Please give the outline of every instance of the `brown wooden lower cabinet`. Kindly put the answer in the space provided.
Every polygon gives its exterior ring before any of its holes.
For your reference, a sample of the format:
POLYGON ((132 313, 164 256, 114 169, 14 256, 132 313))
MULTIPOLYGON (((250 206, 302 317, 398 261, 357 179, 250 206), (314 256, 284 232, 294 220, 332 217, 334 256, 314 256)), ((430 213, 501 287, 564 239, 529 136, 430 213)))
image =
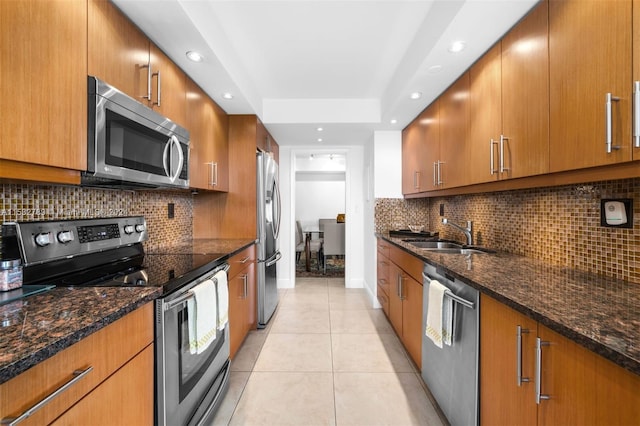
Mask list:
POLYGON ((84 425, 103 426, 120 425, 141 426, 154 424, 154 346, 151 344, 94 390, 52 423, 57 426, 68 425, 84 425))
POLYGON ((480 379, 481 425, 636 425, 640 423, 640 377, 616 365, 593 352, 487 296, 481 295, 480 379), (541 342, 541 357, 540 392, 549 397, 536 404, 536 347, 538 337, 541 342), (519 325, 523 331, 521 335, 521 375, 524 381, 518 386, 518 362, 517 329, 519 325))
POLYGON ((147 425, 153 423, 154 411, 154 361, 153 357, 154 323, 154 303, 149 303, 31 368, 0 386, 0 414, 2 418, 19 416, 75 377, 73 373, 77 370, 86 371, 92 369, 47 404, 23 421, 20 425, 36 425, 49 424, 58 418, 61 424, 106 424, 147 425), (107 413, 103 418, 94 413, 107 413))
POLYGON ((255 245, 253 245, 232 257, 229 261, 231 268, 229 271, 229 323, 230 345, 230 357, 233 358, 242 344, 246 336, 251 329, 255 329, 257 324, 256 297, 256 290, 255 245))
MULTIPOLYGON (((417 258, 395 247, 389 246, 389 258, 379 256, 378 261, 379 265, 378 270, 387 271, 386 282, 387 293, 382 293, 388 300, 382 299, 383 310, 397 333, 412 359, 420 369, 422 358, 422 282, 417 278, 421 277, 423 263, 417 258), (388 262, 380 269, 380 262, 388 262), (385 311, 385 303, 388 307, 385 311)), ((378 292, 380 293, 381 284, 378 284, 378 292)))

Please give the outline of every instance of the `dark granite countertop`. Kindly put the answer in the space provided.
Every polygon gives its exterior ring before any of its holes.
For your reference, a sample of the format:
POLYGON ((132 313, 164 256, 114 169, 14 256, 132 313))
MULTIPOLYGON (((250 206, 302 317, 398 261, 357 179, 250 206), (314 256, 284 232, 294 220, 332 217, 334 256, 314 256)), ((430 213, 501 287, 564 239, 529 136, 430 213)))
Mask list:
POLYGON ((168 289, 161 286, 170 276, 176 283, 225 260, 255 243, 254 239, 189 239, 162 246, 148 247, 146 259, 150 280, 152 284, 160 286, 132 287, 57 287, 49 291, 0 305, 0 384, 5 382, 138 308, 162 295, 168 289))
POLYGON ((0 383, 3 383, 113 322, 156 298, 163 290, 159 287, 59 287, 46 292, 4 304, 0 306, 0 383))
POLYGON ((465 255, 459 254, 439 254, 416 248, 398 238, 391 237, 387 234, 376 235, 429 263, 444 270, 447 274, 466 283, 518 311, 634 373, 640 374, 640 285, 575 270, 570 268, 550 265, 533 259, 506 253, 478 254, 465 255))

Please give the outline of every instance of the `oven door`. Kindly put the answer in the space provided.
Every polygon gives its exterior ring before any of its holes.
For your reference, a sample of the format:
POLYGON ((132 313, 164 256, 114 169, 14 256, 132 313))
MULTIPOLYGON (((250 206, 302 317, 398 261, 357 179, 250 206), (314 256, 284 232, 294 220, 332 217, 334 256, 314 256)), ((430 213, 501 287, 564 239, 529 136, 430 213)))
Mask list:
POLYGON ((228 326, 223 330, 218 330, 216 338, 206 350, 199 354, 191 354, 189 346, 189 334, 187 302, 189 295, 189 290, 198 284, 189 285, 165 298, 156 300, 156 375, 157 425, 181 425, 200 424, 212 415, 221 399, 228 385, 229 363, 229 341, 228 326))

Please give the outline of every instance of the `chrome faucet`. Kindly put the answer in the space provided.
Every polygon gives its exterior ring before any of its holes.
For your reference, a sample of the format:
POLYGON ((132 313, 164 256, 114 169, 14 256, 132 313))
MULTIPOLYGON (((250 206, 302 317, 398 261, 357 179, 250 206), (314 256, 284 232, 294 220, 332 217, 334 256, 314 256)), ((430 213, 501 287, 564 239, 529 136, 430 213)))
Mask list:
POLYGON ((473 222, 471 221, 467 221, 466 228, 461 226, 454 223, 449 222, 447 218, 442 218, 442 223, 446 225, 449 225, 459 230, 465 234, 467 242, 465 243, 468 245, 473 245, 473 222))

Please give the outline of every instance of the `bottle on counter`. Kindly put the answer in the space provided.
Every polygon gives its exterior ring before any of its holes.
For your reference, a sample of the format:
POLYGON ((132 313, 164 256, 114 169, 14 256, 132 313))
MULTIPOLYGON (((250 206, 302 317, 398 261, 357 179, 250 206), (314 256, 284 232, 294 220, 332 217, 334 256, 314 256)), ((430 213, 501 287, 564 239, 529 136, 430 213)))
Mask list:
POLYGON ((23 281, 22 265, 20 259, 2 259, 0 262, 0 291, 10 291, 22 287, 23 281))

